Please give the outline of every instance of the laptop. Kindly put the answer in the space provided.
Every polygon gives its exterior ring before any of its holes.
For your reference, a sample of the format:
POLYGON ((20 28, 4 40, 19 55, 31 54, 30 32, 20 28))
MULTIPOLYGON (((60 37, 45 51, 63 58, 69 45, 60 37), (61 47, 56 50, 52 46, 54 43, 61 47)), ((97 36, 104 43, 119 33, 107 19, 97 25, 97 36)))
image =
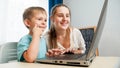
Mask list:
POLYGON ((57 56, 51 57, 46 57, 42 59, 37 59, 36 62, 39 63, 43 63, 54 64, 67 65, 82 66, 88 66, 86 67, 90 66, 90 65, 94 59, 96 57, 95 52, 98 47, 98 45, 102 32, 105 22, 106 14, 108 0, 105 0, 104 4, 103 5, 103 6, 99 19, 97 26, 96 31, 94 34, 92 41, 92 44, 91 42, 90 47, 87 53, 81 55, 77 54, 65 54, 57 56))

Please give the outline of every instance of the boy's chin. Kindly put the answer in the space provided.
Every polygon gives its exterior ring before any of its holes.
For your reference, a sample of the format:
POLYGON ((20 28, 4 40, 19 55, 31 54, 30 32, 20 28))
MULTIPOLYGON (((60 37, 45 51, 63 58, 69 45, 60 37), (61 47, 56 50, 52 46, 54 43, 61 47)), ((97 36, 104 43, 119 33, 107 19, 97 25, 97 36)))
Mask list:
POLYGON ((44 29, 42 35, 44 35, 48 30, 49 29, 44 29))

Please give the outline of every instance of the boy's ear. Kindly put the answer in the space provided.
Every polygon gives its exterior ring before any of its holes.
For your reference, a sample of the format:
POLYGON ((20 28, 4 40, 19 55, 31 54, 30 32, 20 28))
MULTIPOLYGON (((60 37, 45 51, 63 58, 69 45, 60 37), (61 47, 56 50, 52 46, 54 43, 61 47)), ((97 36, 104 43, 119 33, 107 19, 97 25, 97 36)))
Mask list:
POLYGON ((27 19, 25 19, 24 22, 25 26, 29 28, 30 26, 30 21, 27 19))

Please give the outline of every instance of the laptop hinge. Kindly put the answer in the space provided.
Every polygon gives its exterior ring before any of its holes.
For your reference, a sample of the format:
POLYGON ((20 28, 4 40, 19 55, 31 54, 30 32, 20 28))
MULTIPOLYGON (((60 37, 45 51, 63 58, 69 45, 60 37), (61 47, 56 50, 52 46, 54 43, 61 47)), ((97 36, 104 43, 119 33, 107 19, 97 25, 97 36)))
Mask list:
POLYGON ((88 58, 86 58, 86 62, 87 61, 93 60, 96 56, 96 54, 94 54, 94 55, 88 58))

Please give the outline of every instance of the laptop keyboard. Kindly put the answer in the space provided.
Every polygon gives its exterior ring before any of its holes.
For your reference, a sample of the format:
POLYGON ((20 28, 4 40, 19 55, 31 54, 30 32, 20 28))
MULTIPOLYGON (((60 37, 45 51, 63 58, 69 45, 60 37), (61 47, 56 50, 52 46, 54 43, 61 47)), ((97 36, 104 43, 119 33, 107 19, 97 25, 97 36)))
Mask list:
POLYGON ((47 59, 52 60, 65 60, 78 59, 83 59, 83 55, 85 54, 65 54, 63 55, 55 56, 51 57, 47 57, 47 59))

